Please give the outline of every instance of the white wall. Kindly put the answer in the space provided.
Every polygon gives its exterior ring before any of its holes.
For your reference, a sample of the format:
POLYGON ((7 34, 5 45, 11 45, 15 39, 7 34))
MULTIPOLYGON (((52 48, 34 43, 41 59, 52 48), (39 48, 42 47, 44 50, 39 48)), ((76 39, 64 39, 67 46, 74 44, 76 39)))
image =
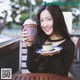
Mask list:
POLYGON ((68 30, 71 35, 72 32, 72 13, 70 12, 63 12, 64 17, 68 30))

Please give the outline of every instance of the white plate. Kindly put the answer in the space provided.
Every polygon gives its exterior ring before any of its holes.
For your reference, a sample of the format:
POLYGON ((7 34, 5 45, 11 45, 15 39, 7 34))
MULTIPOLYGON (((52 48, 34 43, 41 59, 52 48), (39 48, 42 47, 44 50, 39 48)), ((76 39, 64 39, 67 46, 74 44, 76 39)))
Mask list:
POLYGON ((62 51, 62 47, 58 46, 54 47, 53 46, 53 50, 45 51, 42 49, 40 49, 36 50, 36 53, 41 53, 39 54, 47 53, 51 53, 60 52, 61 49, 62 51))

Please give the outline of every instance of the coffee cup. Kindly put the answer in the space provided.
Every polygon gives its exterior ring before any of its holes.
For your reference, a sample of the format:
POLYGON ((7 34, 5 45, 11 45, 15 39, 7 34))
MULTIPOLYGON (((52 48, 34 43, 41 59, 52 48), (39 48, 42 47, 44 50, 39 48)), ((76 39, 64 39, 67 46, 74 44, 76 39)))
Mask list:
POLYGON ((37 23, 31 19, 27 19, 24 23, 23 25, 27 32, 28 37, 28 41, 32 41, 31 42, 35 41, 35 39, 37 32, 37 23))

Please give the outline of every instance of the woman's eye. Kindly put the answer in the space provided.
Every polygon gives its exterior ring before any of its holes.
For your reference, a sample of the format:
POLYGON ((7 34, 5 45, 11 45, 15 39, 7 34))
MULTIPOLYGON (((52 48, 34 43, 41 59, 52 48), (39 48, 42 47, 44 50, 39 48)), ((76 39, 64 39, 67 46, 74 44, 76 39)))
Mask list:
POLYGON ((53 20, 51 19, 47 19, 43 20, 40 20, 40 22, 49 21, 53 20))
POLYGON ((43 22, 43 20, 40 20, 40 22, 43 22))
POLYGON ((48 19, 49 21, 53 19, 48 19))

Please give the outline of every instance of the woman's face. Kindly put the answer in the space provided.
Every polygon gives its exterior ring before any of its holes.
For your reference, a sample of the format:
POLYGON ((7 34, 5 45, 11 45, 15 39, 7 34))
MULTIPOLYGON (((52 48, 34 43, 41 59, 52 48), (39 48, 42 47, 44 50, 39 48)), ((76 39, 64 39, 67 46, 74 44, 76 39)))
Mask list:
POLYGON ((48 10, 45 10, 41 12, 40 17, 40 22, 42 30, 48 35, 52 34, 53 30, 53 20, 51 15, 48 10))

